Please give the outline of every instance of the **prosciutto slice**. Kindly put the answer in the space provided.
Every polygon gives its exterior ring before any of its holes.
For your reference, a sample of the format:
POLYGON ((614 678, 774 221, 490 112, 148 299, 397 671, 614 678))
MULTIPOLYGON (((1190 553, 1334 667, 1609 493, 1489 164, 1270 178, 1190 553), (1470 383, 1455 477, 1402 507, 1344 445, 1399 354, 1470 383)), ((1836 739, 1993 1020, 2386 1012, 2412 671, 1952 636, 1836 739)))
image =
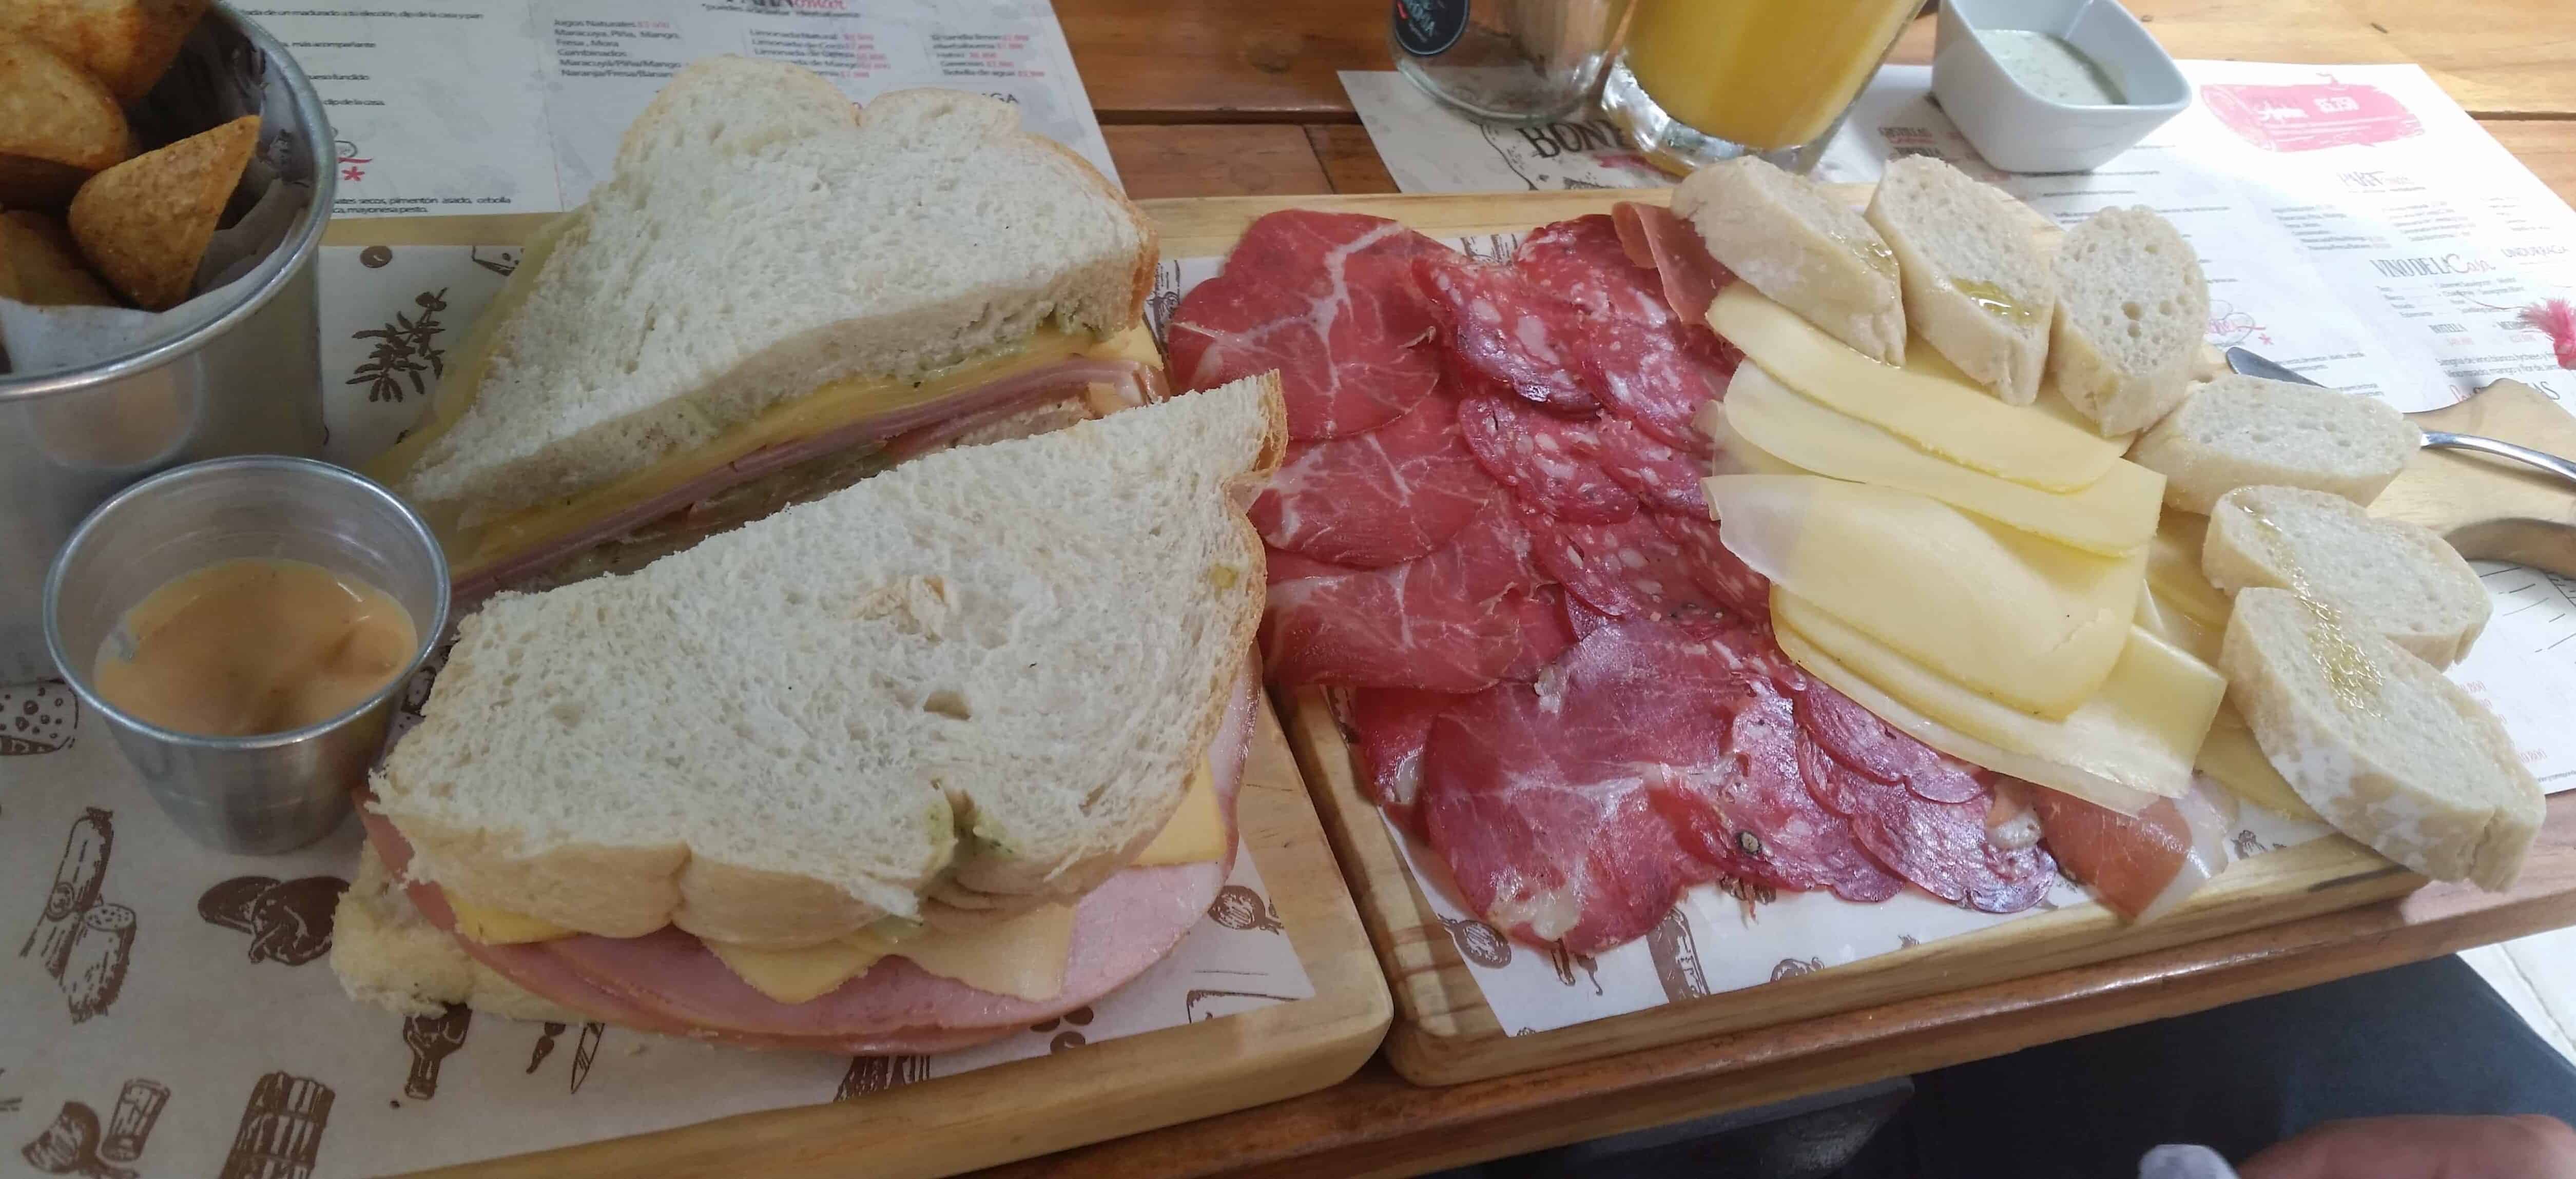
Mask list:
POLYGON ((1176 305, 1166 331, 1171 375, 1182 388, 1196 391, 1275 369, 1280 373, 1292 440, 1334 438, 1369 430, 1393 421, 1431 394, 1440 381, 1440 353, 1428 345, 1436 331, 1431 308, 1412 275, 1414 257, 1444 252, 1439 245, 1385 218, 1293 210, 1267 214, 1247 229, 1219 274, 1194 288, 1176 305))
POLYGON ((2129 920, 2149 920, 2168 911, 2227 865, 2226 837, 2233 822, 2233 799, 2209 794, 2196 781, 2191 790, 2180 798, 2158 799, 2134 817, 2056 791, 2022 783, 2045 840, 2070 875, 2086 885, 2105 904, 2129 920))
POLYGON ((1385 566, 1428 554, 1447 542, 1501 491, 1471 453, 1458 428, 1456 402, 1437 396, 1423 399, 1411 411, 1376 429, 1343 437, 1292 443, 1284 462, 1251 507, 1250 518, 1269 546, 1356 568, 1385 566))
MULTIPOLYGON (((900 956, 886 958, 825 996, 800 1004, 780 1004, 745 984, 696 938, 670 926, 640 939, 587 936, 510 946, 491 946, 459 938, 460 947, 517 985, 577 1012, 637 1029, 747 1045, 854 1053, 933 1052, 968 1046, 1096 1001, 1164 957, 1202 917, 1232 869, 1232 840, 1221 862, 1126 869, 1085 895, 1075 907, 1075 926, 1062 986, 1057 995, 1036 1001, 987 992, 921 970, 900 956)), ((1238 680, 1211 756, 1214 785, 1229 826, 1251 729, 1256 697, 1250 672, 1238 680)), ((371 841, 398 877, 411 852, 386 819, 363 810, 371 841)), ((408 884, 407 894, 433 924, 453 932, 454 916, 435 885, 408 884)))
POLYGON ((1621 249, 1633 265, 1653 270, 1661 285, 1666 305, 1682 323, 1706 331, 1707 312, 1722 287, 1735 280, 1733 274, 1710 254, 1699 234, 1688 222, 1666 207, 1635 202, 1623 202, 1614 207, 1612 218, 1621 249))

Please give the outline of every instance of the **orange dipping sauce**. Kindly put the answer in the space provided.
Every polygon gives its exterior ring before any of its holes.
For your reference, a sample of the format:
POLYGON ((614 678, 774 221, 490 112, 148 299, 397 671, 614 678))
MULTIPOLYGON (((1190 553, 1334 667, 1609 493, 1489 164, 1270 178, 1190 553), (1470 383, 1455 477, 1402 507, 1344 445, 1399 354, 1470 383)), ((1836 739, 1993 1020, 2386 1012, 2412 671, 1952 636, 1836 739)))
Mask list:
POLYGON ((247 736, 289 731, 326 721, 358 705, 384 687, 410 663, 418 647, 417 627, 404 608, 381 589, 306 562, 272 559, 233 559, 198 569, 165 583, 128 612, 101 646, 92 678, 99 696, 136 719, 168 729, 205 736, 247 736))

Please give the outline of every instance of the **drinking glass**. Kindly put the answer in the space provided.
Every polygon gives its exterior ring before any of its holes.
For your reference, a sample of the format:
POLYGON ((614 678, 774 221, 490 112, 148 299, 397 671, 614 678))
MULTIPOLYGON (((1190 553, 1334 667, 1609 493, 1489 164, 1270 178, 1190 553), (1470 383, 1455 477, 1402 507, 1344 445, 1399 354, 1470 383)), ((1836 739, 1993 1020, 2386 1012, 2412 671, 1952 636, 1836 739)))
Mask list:
POLYGON ((1487 123, 1533 125, 1559 120, 1584 104, 1599 83, 1631 0, 1393 0, 1390 39, 1396 69, 1440 102, 1487 123))
POLYGON ((1881 63, 1923 0, 1636 0, 1626 42, 1603 84, 1603 109, 1657 166, 1679 174, 1749 153, 1798 173, 1812 168, 1852 102, 1881 63))

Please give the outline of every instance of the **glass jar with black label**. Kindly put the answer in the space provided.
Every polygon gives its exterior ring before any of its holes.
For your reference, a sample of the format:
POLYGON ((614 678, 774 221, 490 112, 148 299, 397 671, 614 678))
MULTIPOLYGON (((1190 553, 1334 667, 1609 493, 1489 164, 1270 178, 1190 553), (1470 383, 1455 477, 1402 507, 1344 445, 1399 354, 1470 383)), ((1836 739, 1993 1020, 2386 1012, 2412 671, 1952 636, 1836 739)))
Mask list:
POLYGON ((1554 121, 1572 112, 1592 95, 1617 40, 1632 0, 1392 0, 1390 43, 1397 69, 1442 103, 1489 123, 1526 124, 1554 121))

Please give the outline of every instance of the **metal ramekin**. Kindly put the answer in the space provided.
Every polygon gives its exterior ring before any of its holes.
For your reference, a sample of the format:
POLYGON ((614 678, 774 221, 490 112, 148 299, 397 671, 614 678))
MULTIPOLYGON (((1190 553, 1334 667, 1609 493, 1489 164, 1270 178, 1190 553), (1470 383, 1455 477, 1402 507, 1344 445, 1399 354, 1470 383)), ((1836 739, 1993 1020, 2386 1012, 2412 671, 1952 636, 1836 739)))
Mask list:
POLYGON ((229 76, 191 81, 265 92, 260 157, 287 179, 310 183, 310 201, 281 244, 240 285, 241 299, 184 334, 81 368, 23 376, 0 373, 0 684, 51 675, 39 623, 41 576, 84 514, 122 487, 180 463, 225 455, 266 453, 319 455, 325 442, 314 263, 334 197, 337 153, 320 98, 282 43, 220 2, 203 19, 177 69, 219 60, 229 76))
POLYGON ((317 461, 281 456, 246 456, 206 461, 162 473, 116 494, 78 525, 43 584, 43 638, 62 676, 108 728, 160 807, 186 834, 210 846, 237 853, 268 854, 301 848, 340 825, 380 748, 397 698, 443 634, 449 607, 449 572, 430 526, 392 492, 352 472, 317 461), (209 564, 238 557, 300 560, 367 582, 402 604, 418 630, 418 647, 401 672, 371 698, 325 722, 293 731, 244 737, 213 737, 176 732, 138 720, 97 695, 91 675, 101 645, 137 603, 168 581, 209 564))

